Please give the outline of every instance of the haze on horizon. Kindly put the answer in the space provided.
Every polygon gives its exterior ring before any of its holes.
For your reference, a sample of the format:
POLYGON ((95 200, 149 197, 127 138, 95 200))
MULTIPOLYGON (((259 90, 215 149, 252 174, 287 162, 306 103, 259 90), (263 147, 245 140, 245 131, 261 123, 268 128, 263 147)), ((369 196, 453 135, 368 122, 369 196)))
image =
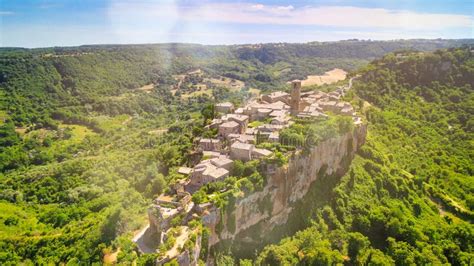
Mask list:
POLYGON ((441 38, 449 39, 466 38, 474 38, 474 3, 470 1, 417 0, 413 1, 360 1, 356 3, 344 0, 334 1, 224 1, 163 1, 155 0, 125 1, 121 0, 99 1, 88 0, 48 1, 29 0, 23 1, 2 1, 0 7, 0 47, 28 47, 73 46, 87 44, 123 44, 176 42, 210 44, 231 44, 281 42, 333 41, 354 38, 380 40, 424 38, 430 39, 441 38))

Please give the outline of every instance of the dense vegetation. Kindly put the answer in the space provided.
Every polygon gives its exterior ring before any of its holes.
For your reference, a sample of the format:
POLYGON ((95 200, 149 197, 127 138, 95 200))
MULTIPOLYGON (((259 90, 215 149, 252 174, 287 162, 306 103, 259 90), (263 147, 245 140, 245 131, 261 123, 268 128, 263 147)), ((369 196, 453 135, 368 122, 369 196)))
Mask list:
POLYGON ((0 262, 14 265, 21 261, 42 264, 58 264, 62 262, 101 262, 103 256, 120 247, 119 261, 133 261, 137 256, 130 241, 130 234, 146 222, 146 208, 152 198, 166 189, 173 178, 170 168, 186 163, 187 153, 191 149, 193 137, 192 132, 194 119, 198 119, 202 104, 210 99, 197 99, 183 103, 171 95, 167 86, 157 86, 149 92, 134 89, 144 84, 160 82, 159 71, 150 67, 146 52, 134 57, 131 53, 96 49, 96 54, 80 51, 76 54, 53 57, 33 52, 18 55, 13 52, 2 53, 0 131, 1 138, 0 155, 0 262))
POLYGON ((472 224, 474 217, 474 208, 472 204, 474 164, 473 130, 474 112, 474 56, 470 48, 430 53, 407 53, 391 54, 373 62, 360 72, 361 76, 356 82, 354 92, 349 96, 366 116, 369 124, 369 135, 367 141, 353 162, 348 173, 341 178, 332 188, 315 188, 311 195, 311 203, 307 203, 294 221, 303 220, 310 227, 283 240, 277 245, 268 245, 256 259, 257 264, 268 265, 323 265, 343 263, 350 265, 415 265, 438 264, 472 265, 474 258, 474 228, 472 224))
POLYGON ((16 125, 28 125, 32 123, 52 124, 50 118, 77 119, 76 115, 97 112, 113 115, 126 112, 135 113, 157 111, 150 107, 151 103, 142 97, 123 97, 131 95, 125 94, 144 85, 152 83, 168 90, 170 85, 174 83, 173 75, 200 68, 211 75, 219 75, 244 81, 248 87, 256 87, 260 89, 271 89, 295 78, 303 78, 311 74, 321 74, 325 71, 337 67, 352 71, 367 62, 392 51, 405 49, 428 50, 461 45, 472 40, 439 40, 433 41, 415 40, 385 42, 373 41, 345 41, 332 43, 284 44, 240 45, 236 46, 208 46, 179 44, 108 46, 87 46, 68 48, 46 48, 30 50, 15 48, 0 48, 0 56, 2 95, 1 110, 6 111, 16 125))
MULTIPOLYGON (((245 87, 237 93, 223 88, 214 88, 213 95, 216 99, 241 99, 251 88, 269 90, 284 86, 286 81, 309 74, 319 74, 334 67, 352 70, 389 51, 414 48, 424 50, 460 45, 468 41, 438 41, 361 42, 353 41, 333 43, 289 44, 268 44, 256 46, 209 46, 176 44, 125 46, 88 46, 68 48, 26 49, 0 48, 0 265, 27 263, 48 264, 101 262, 104 256, 119 248, 118 263, 144 263, 153 257, 137 255, 130 239, 133 232, 146 222, 146 208, 153 197, 162 192, 179 177, 175 168, 195 160, 191 151, 196 136, 215 134, 202 129, 207 112, 201 112, 214 98, 204 95, 182 99, 171 93, 170 89, 176 82, 174 76, 199 68, 211 77, 227 77, 245 82, 245 87), (139 88, 153 83, 153 90, 146 91, 139 88)), ((367 94, 357 91, 360 96, 388 110, 369 109, 368 116, 375 125, 367 150, 391 155, 383 140, 385 119, 392 128, 403 119, 409 120, 411 130, 417 129, 427 115, 450 124, 452 131, 438 131, 426 124, 426 134, 418 137, 424 139, 428 136, 437 140, 436 161, 425 162, 421 156, 435 160, 432 153, 423 154, 424 150, 410 149, 398 156, 392 155, 390 162, 396 170, 404 166, 415 181, 431 172, 443 176, 420 181, 424 190, 442 203, 448 203, 446 212, 453 225, 442 219, 440 223, 447 227, 462 224, 457 217, 470 215, 473 202, 471 190, 466 189, 465 177, 473 174, 466 133, 472 131, 472 109, 466 101, 472 87, 446 83, 444 79, 439 81, 440 86, 452 86, 454 95, 447 96, 430 84, 418 85, 433 88, 434 101, 420 101, 427 108, 417 110, 418 120, 406 117, 403 101, 389 102, 381 96, 378 103, 367 88, 367 94), (411 170, 410 152, 417 152, 417 164, 411 170), (466 109, 461 117, 453 117, 461 104, 466 109), (456 142, 442 141, 441 135, 456 138, 456 142)), ((234 174, 249 181, 242 185, 243 190, 258 189, 262 180, 252 166, 242 165, 242 172, 234 174)), ((354 166, 357 180, 372 180, 371 176, 364 178, 356 171, 365 171, 360 161, 374 159, 360 157, 354 166)), ((398 131, 398 150, 403 150, 404 136, 413 136, 413 132, 398 131)), ((430 150, 429 143, 414 139, 408 144, 430 150)), ((454 252, 469 253, 461 244, 448 242, 454 252)), ((288 137, 298 137, 304 132, 297 128, 288 132, 288 137)), ((464 60, 465 67, 472 70, 472 61, 464 60)), ((392 169, 381 162, 375 162, 385 169, 392 169)), ((394 180, 397 190, 405 188, 394 180)), ((457 81, 459 72, 449 75, 457 81)), ((419 90, 413 90, 413 99, 417 97, 419 90)), ((375 70, 367 69, 366 78, 375 70)))

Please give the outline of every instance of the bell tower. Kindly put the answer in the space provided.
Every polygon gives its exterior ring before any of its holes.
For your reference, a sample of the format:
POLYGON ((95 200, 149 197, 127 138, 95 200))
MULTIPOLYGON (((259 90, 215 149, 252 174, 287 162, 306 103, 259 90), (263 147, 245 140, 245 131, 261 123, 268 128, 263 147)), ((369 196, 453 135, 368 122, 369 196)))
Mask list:
POLYGON ((301 85, 301 81, 299 80, 294 80, 291 82, 292 86, 291 96, 290 103, 290 108, 291 114, 296 116, 299 112, 300 103, 301 85))

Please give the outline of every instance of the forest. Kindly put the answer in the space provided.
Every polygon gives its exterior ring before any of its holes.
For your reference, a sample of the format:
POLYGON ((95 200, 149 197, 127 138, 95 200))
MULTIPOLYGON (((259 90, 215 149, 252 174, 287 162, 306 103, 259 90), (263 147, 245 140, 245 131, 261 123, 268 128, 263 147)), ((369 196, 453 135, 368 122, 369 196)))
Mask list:
MULTIPOLYGON (((120 248, 118 263, 143 265, 152 262, 154 256, 139 256, 131 240, 132 235, 146 223, 146 209, 153 198, 163 192, 178 178, 177 167, 193 163, 191 151, 197 136, 214 133, 204 130, 206 115, 202 110, 217 100, 238 101, 252 89, 267 91, 287 88, 286 81, 338 67, 359 75, 352 91, 347 97, 369 121, 369 137, 367 143, 357 156, 348 173, 334 183, 326 184, 323 192, 315 189, 288 228, 287 238, 264 248, 255 257, 236 260, 227 254, 218 255, 218 261, 244 264, 255 263, 264 265, 323 264, 436 264, 449 263, 457 265, 473 264, 473 157, 474 101, 473 94, 474 60, 470 48, 421 52, 470 44, 473 40, 421 40, 385 42, 352 40, 333 43, 277 44, 222 46, 208 46, 185 44, 85 46, 34 49, 0 48, 0 265, 35 264, 101 264, 104 257, 120 248), (217 87, 212 95, 201 95, 184 100, 169 91, 176 82, 174 76, 200 69, 210 76, 219 76, 244 81, 245 87, 239 92, 217 87), (153 90, 145 91, 139 88, 153 83, 153 90)), ((244 189, 258 189, 261 176, 244 174, 245 166, 239 176, 247 176, 244 189)), ((295 127, 287 132, 288 136, 299 137, 304 131, 295 127)))
MULTIPOLYGON (((474 237, 472 196, 474 191, 473 174, 473 130, 472 125, 474 117, 474 56, 470 48, 429 53, 395 53, 374 61, 363 69, 356 72, 360 77, 355 83, 355 89, 347 98, 355 103, 366 116, 369 126, 367 142, 356 157, 347 173, 327 191, 316 187, 312 194, 307 195, 309 202, 303 205, 295 214, 293 230, 308 226, 302 230, 274 245, 268 245, 262 250, 254 262, 260 265, 331 265, 337 264, 358 265, 439 265, 443 264, 470 265, 474 262, 474 237)), ((327 184, 328 180, 321 180, 319 186, 327 184)), ((241 265, 249 261, 241 260, 241 265)))

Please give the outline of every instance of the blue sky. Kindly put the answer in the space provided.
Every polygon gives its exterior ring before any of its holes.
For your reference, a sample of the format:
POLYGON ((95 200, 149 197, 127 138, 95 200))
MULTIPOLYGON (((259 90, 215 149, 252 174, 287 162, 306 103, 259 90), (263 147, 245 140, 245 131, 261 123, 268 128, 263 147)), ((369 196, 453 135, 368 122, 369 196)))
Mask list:
POLYGON ((193 1, 147 0, 130 1, 118 0, 101 1, 97 0, 65 0, 61 1, 47 0, 0 0, 0 46, 40 47, 57 46, 69 46, 86 44, 186 42, 208 44, 228 44, 247 43, 329 41, 356 38, 378 40, 420 38, 474 38, 474 1, 423 0, 353 1, 338 0, 334 1, 193 1))

